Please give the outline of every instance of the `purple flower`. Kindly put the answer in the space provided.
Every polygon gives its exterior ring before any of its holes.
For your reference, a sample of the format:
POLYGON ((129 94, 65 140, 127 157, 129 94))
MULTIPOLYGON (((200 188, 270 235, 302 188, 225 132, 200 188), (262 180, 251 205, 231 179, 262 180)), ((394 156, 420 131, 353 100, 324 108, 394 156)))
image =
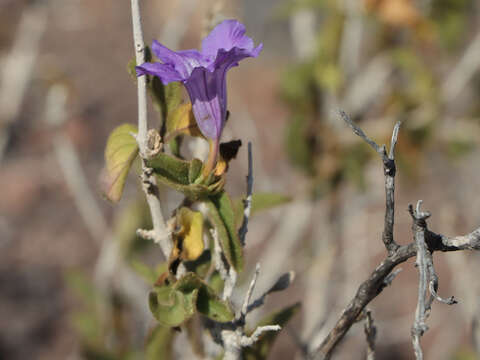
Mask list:
POLYGON ((155 40, 152 45, 152 50, 163 63, 146 63, 136 67, 137 76, 148 74, 158 76, 164 84, 176 81, 180 81, 185 85, 191 100, 193 110, 198 126, 205 137, 218 141, 223 129, 226 118, 227 105, 226 84, 226 73, 232 67, 237 66, 239 61, 248 57, 257 57, 262 49, 262 43, 255 48, 252 38, 245 36, 245 26, 235 20, 225 20, 214 28, 210 34, 202 41, 202 47, 201 51, 194 50, 172 51, 155 40))

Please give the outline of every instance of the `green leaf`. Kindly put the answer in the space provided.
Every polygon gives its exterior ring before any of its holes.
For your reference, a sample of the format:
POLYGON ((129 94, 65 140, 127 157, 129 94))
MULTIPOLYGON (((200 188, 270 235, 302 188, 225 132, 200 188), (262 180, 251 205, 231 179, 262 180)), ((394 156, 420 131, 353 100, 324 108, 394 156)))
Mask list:
POLYGON ((219 292, 223 291, 224 285, 224 281, 218 271, 216 271, 210 276, 209 283, 209 284, 211 287, 217 293, 221 293, 219 292))
POLYGON ((169 155, 161 152, 152 159, 147 160, 147 165, 152 168, 157 176, 161 178, 165 178, 166 181, 178 184, 185 185, 189 185, 189 176, 190 162, 169 155))
POLYGON ((207 317, 218 322, 227 322, 233 320, 234 316, 234 313, 227 302, 220 299, 212 288, 195 274, 193 273, 188 273, 173 285, 175 289, 185 294, 191 293, 193 291, 198 291, 198 294, 196 298, 196 307, 198 312, 207 317))
POLYGON ((169 360, 173 359, 172 347, 175 331, 169 327, 165 327, 158 324, 153 330, 148 337, 146 345, 145 356, 145 360, 157 360, 161 359, 165 360, 169 360))
POLYGON ((181 136, 174 138, 168 142, 168 145, 172 154, 173 155, 177 157, 181 157, 180 152, 181 145, 182 141, 183 140, 181 136))
POLYGON ((105 159, 106 167, 102 187, 105 195, 107 199, 113 202, 117 202, 120 200, 129 170, 138 153, 138 147, 136 141, 132 135, 136 133, 137 129, 134 125, 128 124, 124 124, 114 129, 108 138, 105 153, 105 159))
POLYGON ((228 194, 224 190, 223 192, 214 197, 210 197, 210 201, 205 202, 208 208, 208 216, 217 231, 222 248, 226 258, 229 263, 237 272, 241 272, 243 269, 243 249, 238 236, 236 218, 233 204, 228 194))
POLYGON ((147 161, 147 165, 153 169, 159 182, 182 193, 190 199, 194 201, 219 193, 223 189, 224 181, 224 177, 214 177, 213 183, 209 184, 205 178, 203 183, 191 183, 190 180, 196 177, 194 180, 198 181, 199 177, 197 174, 201 173, 201 166, 203 166, 200 160, 194 159, 191 161, 186 161, 164 153, 159 153, 156 157, 147 161))
MULTIPOLYGON (((243 360, 258 360, 267 359, 273 345, 280 331, 273 331, 269 332, 266 332, 262 334, 257 342, 251 347, 245 349, 243 355, 243 360)), ((257 325, 256 327, 268 325, 279 325, 283 328, 286 324, 295 314, 300 308, 300 303, 296 303, 281 310, 271 314, 262 319, 257 325)), ((252 335, 253 330, 248 333, 248 335, 252 335)))
POLYGON ((155 287, 153 291, 149 295, 149 303, 150 309, 155 318, 163 325, 173 327, 180 325, 195 313, 195 306, 197 291, 195 290, 186 295, 179 291, 177 291, 170 286, 164 286, 160 287, 155 287))
POLYGON ((219 322, 227 322, 233 320, 234 314, 228 303, 220 299, 212 288, 201 279, 195 273, 188 273, 172 285, 167 286, 155 287, 149 296, 149 302, 150 308, 156 319, 163 325, 172 327, 181 325, 198 311, 201 314, 219 322))
POLYGON ((189 174, 188 172, 189 183, 194 183, 196 179, 200 176, 203 165, 203 162, 198 159, 194 158, 190 163, 189 174))
POLYGON ((211 267, 211 253, 209 249, 206 249, 201 255, 200 257, 193 261, 185 261, 183 262, 188 272, 192 272, 195 273, 202 278, 204 278, 208 273, 211 267))

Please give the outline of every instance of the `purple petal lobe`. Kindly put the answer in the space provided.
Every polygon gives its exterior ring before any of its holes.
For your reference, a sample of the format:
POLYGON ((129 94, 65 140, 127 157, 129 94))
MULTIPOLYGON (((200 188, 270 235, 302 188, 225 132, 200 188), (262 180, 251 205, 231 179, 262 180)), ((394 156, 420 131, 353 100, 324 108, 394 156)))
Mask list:
POLYGON ((202 53, 207 56, 211 56, 216 57, 217 53, 220 49, 229 50, 235 47, 251 51, 253 50, 254 46, 253 40, 249 37, 244 35, 246 31, 244 25, 235 20, 225 20, 214 28, 210 34, 202 41, 202 53))
POLYGON ((201 53, 196 50, 185 50, 176 52, 169 49, 158 42, 159 41, 154 40, 152 44, 152 49, 156 56, 165 64, 171 65, 181 76, 185 79, 189 77, 194 68, 201 66, 207 65, 207 61, 206 61, 201 53))
POLYGON ((248 57, 257 57, 262 49, 263 45, 261 44, 252 50, 247 50, 235 47, 228 51, 221 49, 219 50, 216 58, 213 64, 209 67, 211 70, 219 68, 224 68, 227 70, 234 66, 238 66, 238 62, 248 57))
POLYGON ((163 84, 167 84, 171 82, 179 81, 183 80, 182 76, 169 64, 153 63, 145 63, 139 66, 136 66, 136 70, 137 76, 148 74, 153 75, 159 77, 163 84))

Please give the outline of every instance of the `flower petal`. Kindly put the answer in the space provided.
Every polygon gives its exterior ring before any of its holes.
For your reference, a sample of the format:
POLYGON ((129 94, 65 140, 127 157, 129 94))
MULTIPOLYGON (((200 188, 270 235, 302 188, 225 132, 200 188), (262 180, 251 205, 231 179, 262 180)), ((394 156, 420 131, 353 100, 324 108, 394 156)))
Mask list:
POLYGON ((159 77, 163 84, 165 85, 171 82, 182 81, 183 77, 169 64, 153 63, 145 63, 139 66, 136 66, 136 70, 137 76, 148 74, 153 75, 159 77))
POLYGON ((254 50, 254 44, 252 39, 245 35, 246 30, 244 25, 235 20, 225 20, 214 28, 211 32, 202 42, 202 54, 205 56, 211 56, 216 57, 219 50, 223 49, 227 51, 235 47, 249 51, 254 50))
POLYGON ((157 41, 155 39, 152 44, 152 49, 156 56, 163 62, 172 66, 184 79, 188 78, 195 67, 203 66, 208 64, 208 63, 200 52, 194 49, 190 50, 185 50, 176 52, 169 49, 157 41))
POLYGON ((226 114, 226 88, 225 73, 224 69, 219 69, 213 72, 203 67, 196 67, 193 71, 189 79, 184 83, 190 97, 192 107, 198 126, 205 137, 212 139, 216 139, 220 137, 224 125, 226 114))
POLYGON ((232 67, 237 66, 239 61, 249 57, 257 57, 263 48, 263 44, 260 44, 255 48, 251 50, 247 50, 235 47, 228 51, 221 49, 219 50, 216 58, 213 64, 209 67, 211 70, 219 68, 225 68, 225 71, 232 67))

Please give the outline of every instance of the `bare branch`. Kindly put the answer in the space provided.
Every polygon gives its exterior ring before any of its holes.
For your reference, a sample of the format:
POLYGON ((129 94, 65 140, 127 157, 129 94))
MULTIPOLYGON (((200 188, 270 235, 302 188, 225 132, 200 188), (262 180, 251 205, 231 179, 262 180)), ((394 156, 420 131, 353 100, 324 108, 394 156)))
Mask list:
POLYGON ((248 289, 244 300, 239 318, 244 320, 246 315, 247 315, 249 305, 257 280, 260 270, 260 265, 261 264, 257 263, 255 272, 248 289))
POLYGON ((394 127, 392 134, 390 148, 388 156, 385 145, 380 146, 367 136, 360 127, 357 126, 344 111, 340 110, 338 112, 341 117, 354 132, 358 136, 362 138, 366 142, 381 156, 383 162, 385 181, 386 205, 384 224, 384 229, 382 235, 382 240, 389 254, 392 254, 398 247, 393 237, 395 203, 394 199, 396 168, 394 154, 401 122, 397 122, 394 127))
MULTIPOLYGON (((136 138, 139 148, 139 152, 142 159, 142 173, 141 177, 143 190, 145 194, 151 213, 153 228, 151 236, 155 241, 159 243, 165 257, 169 257, 172 247, 171 235, 167 230, 163 216, 155 177, 152 171, 147 166, 145 162, 147 155, 147 148, 148 140, 147 131, 148 127, 147 122, 147 113, 146 76, 140 76, 137 80, 138 112, 138 133, 136 138)), ((137 64, 143 64, 145 61, 145 45, 143 37, 139 4, 139 0, 131 0, 132 16, 134 46, 137 64)))
POLYGON ((228 265, 224 257, 216 229, 212 228, 210 231, 213 238, 214 243, 213 262, 215 266, 215 269, 219 272, 220 276, 224 282, 224 287, 222 297, 223 300, 227 300, 232 296, 233 290, 236 284, 237 276, 236 272, 232 267, 228 265))
POLYGON ((436 273, 434 268, 431 254, 430 253, 429 266, 430 281, 429 284, 429 290, 433 298, 440 302, 441 302, 448 305, 452 305, 458 303, 454 296, 452 296, 448 298, 443 298, 439 296, 437 292, 438 286, 438 277, 436 273))
POLYGON ((243 348, 244 347, 253 345, 259 338, 264 332, 271 331, 278 331, 282 328, 278 325, 267 325, 265 326, 261 326, 256 328, 252 335, 250 337, 244 336, 241 339, 240 345, 241 344, 243 348))
MULTIPOLYGON (((386 285, 386 279, 391 275, 394 268, 398 265, 417 255, 417 246, 415 242, 406 245, 400 246, 395 252, 384 259, 371 274, 359 287, 354 297, 343 311, 333 328, 318 348, 312 351, 311 355, 320 354, 326 359, 330 357, 332 352, 354 323, 367 304, 382 292, 386 285)), ((439 251, 445 252, 452 251, 458 251, 468 249, 480 250, 478 238, 479 234, 479 228, 467 235, 450 238, 443 235, 436 234, 427 229, 425 236, 426 243, 430 252, 439 251), (459 245, 454 247, 453 243, 459 245)))
POLYGON ((417 258, 416 263, 419 273, 419 282, 417 304, 415 315, 415 320, 411 330, 412 340, 416 358, 418 360, 423 360, 423 354, 420 343, 420 337, 429 329, 425 322, 425 321, 428 316, 428 312, 430 308, 430 303, 425 300, 428 280, 428 273, 426 255, 428 251, 425 240, 426 220, 431 215, 427 212, 421 212, 420 208, 422 201, 418 200, 415 212, 410 204, 409 211, 414 221, 413 229, 415 242, 417 246, 417 258))
POLYGON ((386 151, 384 146, 382 147, 380 146, 367 136, 360 127, 357 126, 346 113, 342 110, 338 110, 338 113, 341 117, 353 131, 356 135, 360 137, 366 142, 378 153, 382 156, 386 156, 386 151))
POLYGON ((243 304, 234 321, 229 323, 213 323, 213 325, 210 329, 215 340, 221 344, 224 349, 224 359, 231 360, 238 360, 242 358, 242 348, 253 345, 259 338, 261 334, 267 331, 278 331, 282 328, 278 325, 270 325, 257 327, 251 336, 247 336, 244 329, 245 323, 245 319, 249 309, 249 305, 258 277, 260 270, 260 265, 256 264, 256 269, 245 296, 243 304))

